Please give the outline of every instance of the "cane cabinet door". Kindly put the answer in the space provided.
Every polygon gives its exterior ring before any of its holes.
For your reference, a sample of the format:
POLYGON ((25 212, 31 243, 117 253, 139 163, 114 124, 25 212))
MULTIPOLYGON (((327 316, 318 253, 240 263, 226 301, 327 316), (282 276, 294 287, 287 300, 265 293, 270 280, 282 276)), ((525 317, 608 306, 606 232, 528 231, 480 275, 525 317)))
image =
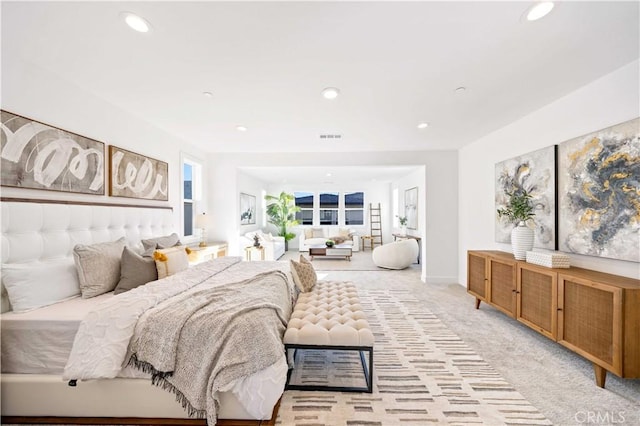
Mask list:
POLYGON ((622 288, 604 284, 573 276, 560 274, 559 278, 558 323, 558 342, 604 368, 620 376, 622 375, 622 288))
POLYGON ((467 291, 476 297, 477 303, 476 307, 479 307, 479 301, 481 300, 486 302, 487 288, 487 256, 480 252, 468 251, 467 274, 467 291))
POLYGON ((517 320, 525 324, 551 339, 556 341, 557 333, 557 274, 555 270, 548 268, 527 264, 521 262, 518 264, 517 287, 517 320))
POLYGON ((493 257, 489 257, 488 262, 488 302, 511 317, 516 317, 516 261, 502 258, 493 257))

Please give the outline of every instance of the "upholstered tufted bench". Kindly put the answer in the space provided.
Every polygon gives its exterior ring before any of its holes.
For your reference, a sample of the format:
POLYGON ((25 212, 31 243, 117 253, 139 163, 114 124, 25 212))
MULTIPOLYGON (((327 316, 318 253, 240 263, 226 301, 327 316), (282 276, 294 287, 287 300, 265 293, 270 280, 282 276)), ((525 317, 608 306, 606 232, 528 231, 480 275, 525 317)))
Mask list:
POLYGON ((286 389, 309 390, 328 390, 372 393, 373 375, 373 354, 374 338, 361 306, 354 283, 348 282, 319 281, 311 292, 302 292, 299 296, 284 336, 285 348, 288 354, 290 349, 334 350, 355 351, 359 352, 367 387, 349 387, 306 385, 289 385, 292 369, 288 374, 286 389), (368 368, 365 356, 365 351, 369 354, 368 368))

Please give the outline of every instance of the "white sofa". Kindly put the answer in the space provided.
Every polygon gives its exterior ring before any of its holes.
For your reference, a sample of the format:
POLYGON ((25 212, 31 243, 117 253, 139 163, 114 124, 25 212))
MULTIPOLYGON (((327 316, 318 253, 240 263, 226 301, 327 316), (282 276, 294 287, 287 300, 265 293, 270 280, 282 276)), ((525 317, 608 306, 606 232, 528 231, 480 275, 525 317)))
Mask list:
POLYGON ((274 236, 270 233, 266 233, 261 230, 256 231, 252 231, 240 236, 239 248, 242 250, 247 247, 254 245, 254 235, 258 234, 259 242, 264 248, 264 260, 277 260, 285 254, 285 242, 284 237, 274 236))
POLYGON ((342 244, 351 246, 352 251, 359 251, 360 239, 353 229, 336 226, 323 226, 321 227, 310 227, 301 229, 298 231, 299 237, 299 251, 309 251, 309 247, 321 245, 324 245, 327 240, 333 237, 342 237, 348 239, 342 244))

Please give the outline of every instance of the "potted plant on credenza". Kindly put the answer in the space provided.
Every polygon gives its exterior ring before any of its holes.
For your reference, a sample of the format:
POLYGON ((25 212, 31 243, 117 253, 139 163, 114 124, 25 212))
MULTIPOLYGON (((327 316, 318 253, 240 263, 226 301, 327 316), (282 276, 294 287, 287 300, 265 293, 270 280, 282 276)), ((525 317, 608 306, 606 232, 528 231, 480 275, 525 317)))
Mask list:
POLYGON ((532 196, 524 189, 519 189, 507 194, 509 198, 508 206, 496 210, 500 218, 505 218, 515 226, 511 233, 511 238, 512 250, 516 260, 526 260, 526 252, 533 248, 534 240, 534 230, 526 224, 535 217, 534 208, 531 200, 532 196))
POLYGON ((406 236, 407 230, 407 226, 408 218, 405 216, 398 216, 397 215, 400 226, 400 236, 406 236))
POLYGON ((299 207, 295 205, 294 196, 283 191, 279 196, 266 195, 265 199, 268 203, 266 208, 266 212, 268 217, 268 222, 274 225, 278 230, 278 235, 284 237, 285 241, 285 250, 288 250, 288 242, 295 237, 294 233, 287 231, 290 227, 298 225, 298 222, 295 218, 295 213, 300 211, 299 207))

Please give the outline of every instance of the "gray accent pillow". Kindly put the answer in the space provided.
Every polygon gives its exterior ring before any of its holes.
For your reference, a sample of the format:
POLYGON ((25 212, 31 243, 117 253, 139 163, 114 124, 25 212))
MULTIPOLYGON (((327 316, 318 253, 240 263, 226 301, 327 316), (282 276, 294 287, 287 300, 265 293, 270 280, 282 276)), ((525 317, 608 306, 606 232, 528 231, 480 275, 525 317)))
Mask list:
POLYGON ((120 279, 120 265, 122 253, 125 246, 125 238, 121 238, 114 242, 101 243, 90 245, 79 244, 74 247, 73 252, 74 261, 78 274, 81 293, 83 298, 90 298, 114 290, 120 279))
POLYGON ((158 275, 155 261, 151 258, 146 258, 141 256, 125 246, 122 253, 120 279, 114 291, 114 294, 119 294, 130 290, 139 286, 158 279, 158 275))
POLYGON ((157 249, 163 249, 170 248, 176 246, 181 245, 181 243, 177 234, 178 233, 175 233, 165 236, 148 239, 141 240, 144 249, 142 255, 146 257, 148 256, 152 256, 154 251, 157 249))

